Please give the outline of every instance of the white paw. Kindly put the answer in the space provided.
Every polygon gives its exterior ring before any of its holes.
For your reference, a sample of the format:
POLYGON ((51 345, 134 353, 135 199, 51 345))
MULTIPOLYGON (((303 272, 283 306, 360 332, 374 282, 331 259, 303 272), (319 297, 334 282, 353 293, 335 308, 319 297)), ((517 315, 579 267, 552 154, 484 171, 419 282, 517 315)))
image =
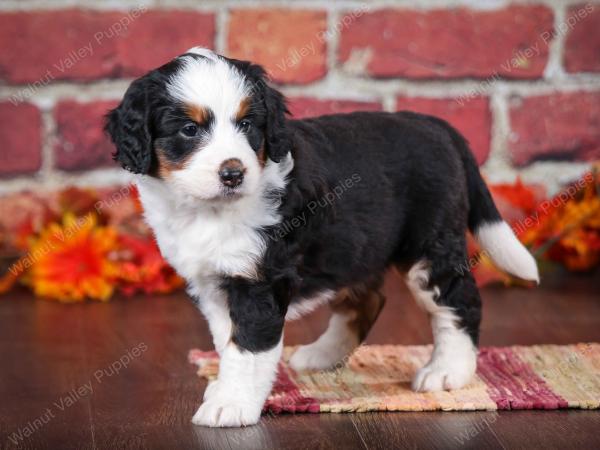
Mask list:
POLYGON ((218 379, 210 380, 204 392, 203 399, 205 401, 210 398, 211 394, 217 391, 218 383, 218 379))
POLYGON ((236 404, 234 400, 223 403, 213 399, 209 399, 203 403, 193 417, 192 424, 210 427, 237 427, 253 425, 259 422, 261 412, 261 408, 242 404, 236 404))
POLYGON ((253 425, 259 421, 262 409, 263 403, 262 399, 256 401, 250 398, 246 398, 230 389, 226 390, 218 383, 212 382, 208 387, 205 393, 205 400, 192 418, 192 423, 199 425, 211 427, 237 427, 253 425))
POLYGON ((430 362, 416 373, 412 383, 412 390, 419 392, 431 392, 435 391, 459 389, 467 385, 473 379, 476 369, 476 352, 473 350, 462 355, 457 355, 453 358, 448 354, 438 357, 434 356, 430 362))
POLYGON ((324 370, 333 368, 338 362, 341 364, 346 352, 340 350, 340 348, 330 348, 312 343, 314 344, 304 345, 299 347, 289 360, 289 364, 295 371, 312 370, 324 370))

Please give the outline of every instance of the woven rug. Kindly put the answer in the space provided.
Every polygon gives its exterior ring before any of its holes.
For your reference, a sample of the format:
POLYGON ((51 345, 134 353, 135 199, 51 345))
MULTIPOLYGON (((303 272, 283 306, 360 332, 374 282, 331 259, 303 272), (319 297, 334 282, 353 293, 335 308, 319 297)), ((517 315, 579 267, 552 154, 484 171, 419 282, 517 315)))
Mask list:
MULTIPOLYGON (((427 346, 363 345, 343 364, 329 371, 316 371, 297 373, 285 363, 295 349, 286 346, 274 388, 264 407, 266 412, 312 412, 421 411, 445 410, 443 411, 545 409, 549 410, 567 408, 600 409, 600 343, 559 346, 555 345, 500 347, 481 348, 479 356, 477 375, 470 385, 460 390, 429 393, 416 393, 410 390, 410 382, 415 372, 428 361, 432 348, 427 346)), ((213 380, 218 372, 218 357, 216 353, 190 350, 189 361, 199 366, 198 375, 213 380)))

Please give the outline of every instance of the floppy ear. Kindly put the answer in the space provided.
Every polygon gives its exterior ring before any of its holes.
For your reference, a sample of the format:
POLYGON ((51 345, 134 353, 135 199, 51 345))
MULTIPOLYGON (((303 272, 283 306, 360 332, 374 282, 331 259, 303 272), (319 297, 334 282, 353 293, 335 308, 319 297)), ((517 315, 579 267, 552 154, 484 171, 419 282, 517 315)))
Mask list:
POLYGON ((275 162, 280 162, 288 153, 291 149, 292 142, 290 134, 287 128, 285 113, 288 113, 284 97, 280 92, 263 82, 264 90, 263 97, 267 113, 265 143, 265 149, 269 158, 275 162))
POLYGON ((280 92, 268 85, 267 80, 268 76, 262 66, 245 61, 235 60, 230 60, 235 64, 249 77, 253 84, 253 88, 259 95, 266 111, 265 142, 265 149, 269 158, 275 162, 280 162, 287 154, 291 149, 292 142, 290 134, 286 126, 286 113, 288 113, 284 96, 280 92))
POLYGON ((114 160, 119 162, 125 169, 133 173, 142 174, 148 174, 152 161, 152 142, 148 122, 149 110, 147 90, 143 79, 134 81, 127 91, 121 104, 107 114, 106 119, 105 130, 110 136, 116 147, 116 151, 113 155, 114 160))

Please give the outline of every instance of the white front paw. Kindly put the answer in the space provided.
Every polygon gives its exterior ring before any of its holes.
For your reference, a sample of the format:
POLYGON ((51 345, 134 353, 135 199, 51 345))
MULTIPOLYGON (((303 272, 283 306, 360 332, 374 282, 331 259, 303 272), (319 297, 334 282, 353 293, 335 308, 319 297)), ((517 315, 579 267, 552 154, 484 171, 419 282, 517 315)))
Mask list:
POLYGON ((216 392, 217 391, 218 383, 218 379, 210 380, 204 392, 203 398, 203 402, 209 399, 212 393, 216 392))
POLYGON ((437 391, 459 389, 467 385, 473 378, 476 371, 476 352, 473 351, 457 357, 451 358, 450 357, 434 358, 425 366, 418 371, 415 376, 412 383, 412 390, 419 392, 432 392, 437 391))
POLYGON ((252 425, 258 423, 261 413, 261 408, 257 408, 246 404, 236 404, 234 400, 223 403, 215 399, 210 399, 203 403, 193 417, 192 422, 197 425, 212 427, 238 427, 252 425))
POLYGON ((207 388, 205 395, 205 400, 192 418, 192 422, 197 425, 212 427, 236 427, 254 425, 259 421, 262 409, 263 403, 262 399, 257 400, 240 395, 233 390, 225 390, 222 385, 214 380, 207 388))
POLYGON ((291 357, 289 361, 289 366, 296 371, 311 370, 324 370, 333 369, 338 364, 343 365, 345 357, 352 352, 353 346, 348 349, 341 344, 336 347, 321 345, 318 341, 308 345, 303 345, 298 348, 291 357))
POLYGON ((294 370, 299 371, 315 369, 329 369, 335 362, 335 355, 325 351, 313 344, 308 345, 303 345, 298 348, 291 357, 289 361, 289 364, 294 370))

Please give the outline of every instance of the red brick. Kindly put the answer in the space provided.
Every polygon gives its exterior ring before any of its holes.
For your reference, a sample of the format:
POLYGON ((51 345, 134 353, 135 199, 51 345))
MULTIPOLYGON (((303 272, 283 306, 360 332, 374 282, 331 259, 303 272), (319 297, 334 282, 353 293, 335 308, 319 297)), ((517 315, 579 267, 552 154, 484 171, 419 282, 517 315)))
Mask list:
POLYGON ((485 11, 460 8, 425 11, 417 10, 381 10, 362 15, 342 31, 339 54, 339 60, 349 63, 347 68, 378 77, 437 78, 459 78, 464 77, 485 78, 495 76, 510 78, 536 78, 542 75, 548 59, 548 46, 543 38, 553 31, 553 13, 549 8, 542 6, 524 6, 514 5, 499 10, 485 11), (533 53, 526 55, 526 49, 533 53))
POLYGON ((538 160, 552 159, 563 160, 594 160, 600 158, 600 92, 591 93, 587 92, 576 92, 574 93, 559 93, 543 96, 511 99, 509 108, 512 133, 509 140, 509 147, 513 162, 518 165, 523 165, 538 160))
POLYGON ((111 158, 114 148, 103 131, 104 122, 103 117, 108 110, 116 106, 116 102, 104 101, 89 103, 81 103, 74 101, 63 101, 56 106, 54 112, 57 128, 58 139, 55 148, 55 160, 57 168, 65 170, 82 170, 115 165, 111 158))
POLYGON ((26 103, 22 103, 15 105, 9 102, 0 102, 0 140, 2 147, 0 151, 0 176, 6 176, 33 173, 39 170, 41 165, 41 115, 39 110, 33 105, 26 103))
POLYGON ((311 117, 328 114, 339 113, 345 113, 359 110, 370 111, 380 111, 382 107, 381 103, 375 102, 368 102, 348 100, 324 100, 307 97, 290 98, 288 106, 293 118, 311 117))
POLYGON ((0 46, 3 50, 0 54, 0 78, 12 83, 37 83, 47 84, 55 80, 86 80, 125 76, 136 76, 160 65, 194 45, 213 46, 214 36, 214 15, 189 11, 153 11, 138 9, 134 12, 104 12, 69 9, 68 10, 35 12, 13 12, 0 14, 0 46), (120 26, 122 31, 114 33, 120 26))
POLYGON ((454 98, 436 99, 417 97, 401 97, 397 99, 397 110, 407 110, 437 116, 447 121, 460 131, 466 137, 479 164, 483 164, 489 157, 491 136, 491 115, 488 99, 481 97, 460 101, 454 98))
POLYGON ((262 9, 252 10, 231 10, 227 43, 230 57, 253 61, 265 67, 274 81, 283 83, 304 84, 320 79, 326 74, 326 41, 324 37, 326 30, 326 13, 322 11, 274 9, 262 9))
POLYGON ((566 40, 564 54, 564 64, 567 72, 600 72, 600 5, 594 5, 590 3, 573 6, 568 10, 567 17, 561 27, 566 27, 569 31, 566 40))
POLYGON ((215 24, 214 15, 189 11, 168 10, 170 11, 150 11, 144 14, 132 24, 130 32, 121 39, 114 39, 120 63, 123 68, 123 75, 140 75, 167 62, 176 56, 195 46, 214 49, 215 24))

